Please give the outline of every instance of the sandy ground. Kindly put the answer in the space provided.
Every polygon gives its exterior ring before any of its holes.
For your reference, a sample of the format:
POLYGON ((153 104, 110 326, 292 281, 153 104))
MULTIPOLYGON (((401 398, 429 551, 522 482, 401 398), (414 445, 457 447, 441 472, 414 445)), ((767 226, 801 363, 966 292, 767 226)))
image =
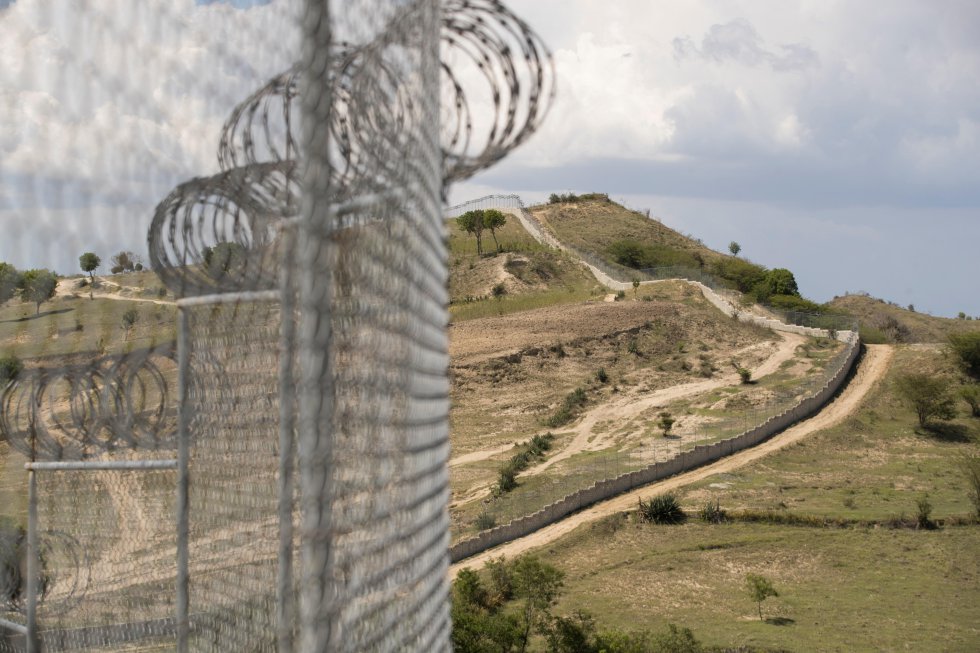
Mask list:
MULTIPOLYGON (((589 411, 573 429, 574 437, 567 447, 551 458, 525 472, 524 476, 536 474, 544 471, 556 463, 582 452, 604 449, 608 445, 607 438, 594 435, 594 429, 596 425, 608 420, 625 421, 651 408, 663 406, 679 399, 698 395, 725 386, 737 385, 740 381, 738 375, 733 372, 712 379, 674 386, 641 396, 633 393, 622 394, 616 400, 599 406, 589 411)), ((753 370, 753 378, 758 379, 778 371, 783 362, 792 358, 798 346, 807 341, 804 336, 782 333, 777 335, 782 339, 776 346, 773 352, 753 370)), ((452 458, 448 464, 452 467, 482 461, 511 449, 514 445, 510 443, 496 448, 472 452, 452 458)), ((735 354, 739 356, 769 345, 769 343, 749 346, 735 354)), ((468 495, 466 501, 487 493, 488 488, 484 487, 479 493, 468 495)), ((465 503, 462 499, 454 503, 465 503)))
POLYGON ((56 289, 56 296, 83 296, 90 295, 97 298, 121 301, 142 302, 164 305, 174 305, 175 301, 157 299, 135 296, 122 296, 110 291, 110 289, 127 289, 138 293, 141 288, 122 286, 103 277, 95 276, 99 286, 93 288, 88 286, 79 289, 73 286, 78 282, 78 278, 64 278, 59 280, 56 289))
POLYGON ((465 567, 479 567, 489 559, 503 555, 511 557, 550 543, 567 534, 579 526, 619 512, 633 509, 639 500, 680 488, 713 475, 732 471, 797 442, 814 433, 839 424, 856 411, 873 387, 883 379, 889 368, 894 352, 891 346, 870 344, 855 376, 835 400, 814 416, 788 429, 756 447, 742 451, 709 465, 663 480, 599 503, 524 537, 494 548, 450 566, 450 577, 454 577, 459 570, 465 567))

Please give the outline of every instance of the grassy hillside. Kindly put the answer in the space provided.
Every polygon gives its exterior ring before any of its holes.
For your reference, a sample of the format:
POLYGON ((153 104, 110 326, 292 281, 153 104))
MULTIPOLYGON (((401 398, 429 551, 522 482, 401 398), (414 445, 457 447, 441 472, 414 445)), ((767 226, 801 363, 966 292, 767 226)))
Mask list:
POLYGON ((960 417, 933 431, 918 430, 913 412, 894 394, 895 378, 908 371, 923 371, 960 383, 950 363, 938 347, 911 346, 898 349, 889 374, 850 420, 730 474, 712 476, 687 490, 680 498, 691 519, 683 526, 654 526, 623 515, 584 527, 549 547, 541 556, 567 573, 565 595, 558 612, 588 609, 603 625, 657 630, 670 621, 691 627, 706 644, 751 646, 769 650, 816 651, 934 650, 971 651, 980 649, 980 546, 980 532, 961 461, 966 454, 980 455, 980 420, 968 416, 966 403, 959 406, 960 417), (766 602, 767 622, 761 622, 744 588, 747 573, 770 577, 781 596, 766 602), (697 511, 708 502, 717 502, 733 519, 719 525, 698 521, 697 511), (943 523, 937 529, 915 528, 923 498, 931 505, 930 519, 943 523))
POLYGON ((68 296, 55 297, 41 306, 40 314, 35 315, 35 305, 11 301, 0 308, 0 356, 16 356, 29 365, 31 359, 88 352, 95 355, 120 352, 132 348, 148 347, 175 340, 176 309, 173 305, 157 304, 150 302, 68 296), (136 322, 128 329, 124 327, 123 315, 132 308, 137 312, 136 322))
POLYGON ((959 333, 967 331, 980 331, 980 320, 951 319, 931 316, 913 311, 885 301, 865 295, 846 295, 833 299, 828 305, 835 310, 852 315, 860 319, 862 339, 870 343, 912 343, 945 342, 950 333, 959 333))
POLYGON ((507 213, 507 222, 497 233, 499 254, 489 231, 483 237, 484 256, 477 256, 475 237, 461 231, 454 220, 447 221, 450 253, 450 314, 453 321, 508 314, 519 311, 581 301, 604 294, 604 290, 587 270, 570 256, 536 242, 513 215, 507 213))
MULTIPOLYGON (((689 261, 696 264, 695 254, 701 256, 706 264, 727 257, 712 250, 699 241, 679 233, 641 213, 626 208, 608 199, 593 199, 584 201, 539 205, 531 208, 533 215, 554 232, 561 241, 579 250, 592 252, 603 257, 609 246, 618 241, 631 240, 662 247, 687 256, 689 261)), ((664 264, 672 264, 665 260, 664 264)))

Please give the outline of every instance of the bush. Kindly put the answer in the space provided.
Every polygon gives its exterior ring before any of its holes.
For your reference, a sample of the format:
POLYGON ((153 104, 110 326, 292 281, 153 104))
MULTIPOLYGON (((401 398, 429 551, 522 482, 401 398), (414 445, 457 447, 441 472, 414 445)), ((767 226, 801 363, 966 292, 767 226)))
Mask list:
POLYGON ((15 380, 23 369, 23 364, 16 356, 8 356, 0 358, 0 386, 10 381, 15 380))
POLYGON ((720 508, 720 502, 712 503, 709 501, 700 509, 698 515, 701 520, 707 523, 719 524, 725 522, 727 518, 726 512, 720 508))
POLYGON ((935 528, 935 524, 931 519, 931 515, 933 507, 927 496, 922 496, 917 501, 917 527, 923 529, 931 529, 935 528))
POLYGON ((494 528, 497 524, 495 517, 487 512, 483 512, 476 518, 475 524, 478 530, 482 531, 494 528))
POLYGON ((668 411, 664 411, 658 414, 659 419, 656 425, 662 430, 663 437, 667 437, 676 421, 674 417, 668 411))
POLYGON ((896 388, 900 396, 907 402, 917 415, 920 426, 925 428, 932 419, 948 420, 955 417, 955 403, 949 389, 949 382, 944 379, 934 377, 928 374, 911 373, 900 376, 896 382, 896 388))
POLYGON ((635 355, 639 355, 638 342, 636 339, 631 339, 627 346, 627 352, 635 355))
POLYGON ((599 382, 604 384, 608 382, 608 375, 604 367, 600 367, 596 373, 596 378, 599 382))
POLYGON ((574 419, 577 410, 585 404, 587 400, 586 392, 581 388, 578 388, 566 396, 562 403, 554 414, 545 421, 545 425, 551 428, 563 425, 574 419))
POLYGON ((617 264, 634 269, 642 269, 672 266, 699 269, 699 261, 688 251, 658 244, 651 244, 641 243, 632 239, 624 239, 613 243, 606 248, 606 255, 617 264))
POLYGON ((972 417, 980 417, 980 384, 971 384, 961 388, 959 393, 961 397, 970 407, 972 417))
POLYGON ((491 295, 495 298, 499 299, 503 297, 507 292, 505 285, 502 283, 498 283, 493 286, 491 291, 491 295))
POLYGON ((638 511, 641 519, 647 522, 658 524, 680 524, 686 520, 686 516, 681 508, 677 498, 672 492, 652 497, 647 503, 640 499, 638 511))
POLYGON ((951 351, 965 373, 976 379, 980 379, 980 330, 968 333, 949 335, 949 346, 951 351))

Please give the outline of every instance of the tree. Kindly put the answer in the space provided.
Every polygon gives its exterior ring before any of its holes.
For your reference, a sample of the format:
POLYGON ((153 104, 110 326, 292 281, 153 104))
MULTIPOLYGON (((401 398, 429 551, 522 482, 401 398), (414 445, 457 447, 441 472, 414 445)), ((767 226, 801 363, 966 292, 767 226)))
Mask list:
POLYGON ((139 256, 130 251, 121 251, 110 258, 113 265, 112 269, 113 273, 125 271, 134 271, 137 264, 141 264, 139 256))
POLYGON ((475 236, 477 244, 477 251, 478 255, 482 255, 482 234, 484 227, 484 211, 479 209, 466 212, 456 218, 456 222, 460 229, 475 236))
POLYGON ((783 268, 778 268, 767 271, 762 281, 754 290, 758 298, 762 300, 767 299, 769 296, 776 295, 799 297, 799 292, 798 285, 793 274, 790 270, 783 268))
POLYGON ((506 217, 501 211, 494 209, 490 209, 483 212, 483 226, 491 231, 492 236, 498 253, 500 252, 500 247, 495 235, 495 231, 506 224, 506 217))
POLYGON ((0 306, 16 294, 18 288, 21 284, 21 275, 13 265, 4 262, 0 262, 0 306))
POLYGON ((523 605, 518 614, 518 620, 521 635, 519 649, 523 653, 527 650, 532 628, 543 629, 549 620, 551 607, 555 604, 563 586, 564 573, 554 567, 543 562, 531 555, 522 555, 515 560, 512 567, 512 578, 515 598, 523 600, 523 605))
POLYGON ((84 272, 89 273, 91 282, 94 282, 94 271, 101 265, 101 258, 92 252, 84 252, 79 258, 80 269, 84 272))
POLYGON ((21 296, 24 301, 30 301, 36 303, 36 314, 39 314, 40 305, 54 296, 57 284, 57 276, 52 272, 45 269, 32 269, 23 273, 21 281, 21 296))
POLYGON ((635 300, 637 296, 637 292, 640 285, 640 283, 639 279, 634 278, 632 281, 632 285, 634 292, 634 298, 635 300))
POLYGON ((955 401, 950 392, 948 381, 927 374, 911 373, 900 376, 896 382, 896 387, 899 394, 910 406, 916 413, 920 426, 926 428, 930 420, 934 419, 947 420, 955 417, 955 401))
POLYGON ((659 413, 659 420, 656 425, 661 429, 664 437, 668 437, 672 428, 676 421, 673 417, 670 412, 666 411, 659 413))
POLYGON ((732 256, 737 256, 740 252, 742 248, 741 248, 740 244, 735 241, 731 241, 729 245, 729 250, 732 256))
POLYGON ((949 348, 959 363, 964 372, 974 378, 980 379, 980 331, 967 332, 969 333, 954 334, 949 336, 949 348))
POLYGON ((752 600, 757 602, 760 620, 761 622, 763 618, 761 607, 763 601, 770 597, 778 597, 779 595, 769 579, 763 576, 755 574, 748 574, 746 577, 746 587, 752 600))

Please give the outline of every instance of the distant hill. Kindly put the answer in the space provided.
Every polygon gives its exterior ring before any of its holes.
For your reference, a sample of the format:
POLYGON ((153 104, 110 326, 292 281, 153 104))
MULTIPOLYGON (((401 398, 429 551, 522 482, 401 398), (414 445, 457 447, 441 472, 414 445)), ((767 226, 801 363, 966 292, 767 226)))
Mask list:
POLYGON ((861 324, 862 340, 870 344, 893 343, 914 343, 945 342, 950 334, 971 331, 980 331, 980 320, 952 319, 932 316, 903 308, 896 304, 862 294, 854 294, 834 298, 828 305, 833 310, 849 314, 858 318, 861 324))

